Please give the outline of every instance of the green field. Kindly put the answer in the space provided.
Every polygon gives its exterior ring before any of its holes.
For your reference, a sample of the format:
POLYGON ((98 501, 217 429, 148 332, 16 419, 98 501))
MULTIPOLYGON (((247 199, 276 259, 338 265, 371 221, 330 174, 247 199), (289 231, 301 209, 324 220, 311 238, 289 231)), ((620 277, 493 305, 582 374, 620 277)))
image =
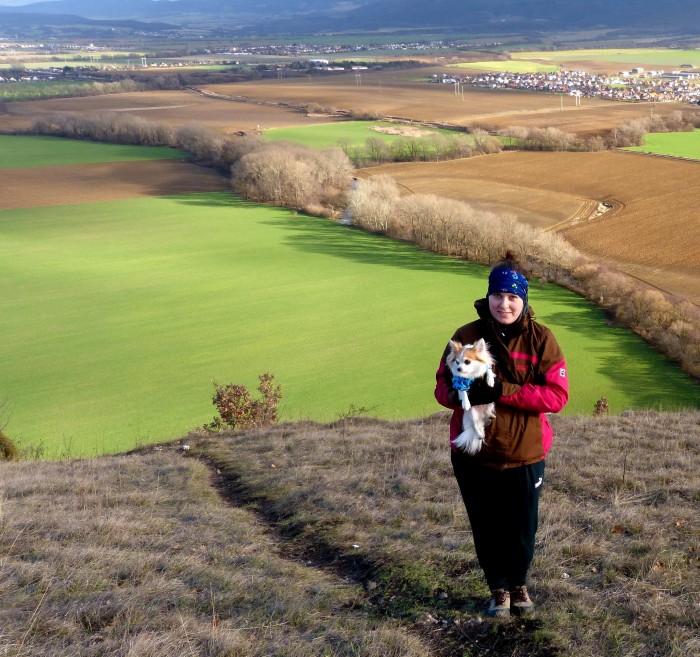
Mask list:
POLYGON ((499 60, 493 61, 465 62, 449 65, 450 67, 478 71, 520 73, 539 73, 556 72, 560 69, 558 65, 554 65, 531 61, 522 61, 519 59, 512 59, 507 61, 499 60))
POLYGON ((0 84, 0 100, 11 101, 36 100, 52 98, 58 97, 86 95, 95 83, 88 81, 81 82, 51 81, 39 81, 35 82, 24 82, 6 83, 0 84))
POLYGON ((44 166, 123 161, 170 159, 183 159, 187 157, 186 153, 169 147, 136 146, 113 144, 102 144, 89 141, 82 141, 55 137, 0 135, 0 168, 27 168, 44 166))
MULTIPOLYGON (((401 128, 399 124, 383 121, 343 121, 343 122, 319 124, 286 128, 273 128, 265 130, 263 134, 264 138, 271 141, 286 140, 317 148, 324 148, 342 145, 355 146, 363 145, 368 138, 376 138, 389 144, 401 139, 401 135, 390 135, 371 129, 375 127, 386 128, 401 128)), ((452 136, 458 135, 465 139, 471 139, 464 133, 457 133, 453 131, 430 128, 431 133, 452 136)))
POLYGON ((624 150, 639 152, 653 153, 700 160, 700 128, 690 132, 655 133, 647 134, 644 138, 644 142, 642 146, 625 148, 624 150))
POLYGON ((700 50, 664 49, 639 48, 635 49, 604 48, 596 49, 545 51, 510 51, 512 59, 545 62, 550 62, 557 65, 580 61, 596 61, 625 64, 637 64, 643 66, 668 66, 677 67, 683 64, 690 64, 700 68, 700 50))
MULTIPOLYGON (((88 455, 125 450, 139 444, 180 437, 213 417, 211 381, 243 383, 254 389, 259 372, 271 371, 283 387, 282 418, 330 420, 354 408, 370 408, 372 415, 387 418, 420 417, 438 410, 432 396, 435 369, 444 344, 457 326, 474 318, 472 300, 485 293, 486 270, 318 218, 243 202, 224 192, 104 203, 4 211, 0 215, 0 238, 5 253, 0 263, 0 399, 5 399, 6 432, 25 446, 38 446, 47 457, 88 455)), ((606 395, 613 413, 629 408, 672 408, 699 405, 699 387, 628 331, 608 327, 602 312, 575 295, 554 286, 533 286, 531 300, 541 319, 555 330, 569 361, 573 397, 566 412, 591 414, 595 400, 606 395)))

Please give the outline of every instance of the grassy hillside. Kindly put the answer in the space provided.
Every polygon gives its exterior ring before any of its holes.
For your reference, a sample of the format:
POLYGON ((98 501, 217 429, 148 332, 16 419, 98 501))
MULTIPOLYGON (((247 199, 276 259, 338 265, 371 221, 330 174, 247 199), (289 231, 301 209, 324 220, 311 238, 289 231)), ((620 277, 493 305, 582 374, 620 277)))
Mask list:
MULTIPOLYGON (((243 202, 225 192, 105 203, 5 211, 0 218, 0 234, 7 256, 0 265, 1 399, 8 399, 8 435, 50 457, 116 452, 141 444, 176 437, 212 418, 212 379, 256 387, 258 373, 272 371, 283 386, 282 418, 327 421, 358 407, 388 419, 420 417, 437 409, 432 393, 436 366, 444 345, 456 327, 475 317, 471 302, 485 293, 486 269, 421 251, 411 245, 384 239, 325 220, 243 202)), ((627 331, 608 327, 603 312, 576 296, 559 288, 533 286, 531 301, 541 320, 553 328, 569 359, 572 397, 566 412, 590 414, 596 399, 606 395, 613 413, 629 408, 678 408, 698 406, 698 386, 627 331)))
POLYGON ((192 459, 180 456, 174 445, 124 456, 58 463, 0 464, 2 523, 0 533, 0 643, 13 655, 67 657, 82 654, 149 656, 254 657, 269 655, 304 657, 453 657, 501 655, 516 657, 594 657, 632 654, 638 657, 684 657, 700 651, 698 481, 700 469, 700 413, 678 414, 635 413, 613 418, 555 417, 556 438, 547 467, 531 589, 539 610, 527 621, 484 618, 487 590, 476 562, 464 510, 449 467, 447 417, 393 424, 374 420, 345 420, 331 425, 287 424, 272 429, 213 438, 190 437, 192 459))
MULTIPOLYGON (((106 454, 179 435, 211 419, 211 380, 256 386, 259 373, 270 370, 283 386, 282 418, 327 421, 357 408, 382 418, 416 418, 437 409, 432 397, 433 375, 442 346, 457 326, 474 318, 472 300, 483 295, 486 269, 422 252, 415 247, 288 211, 240 202, 226 192, 5 211, 0 218, 0 233, 7 255, 0 266, 0 324, 6 337, 0 349, 3 366, 0 399, 9 434, 25 448, 48 457, 106 454)), ((608 327, 604 315, 585 301, 558 288, 533 286, 532 301, 540 319, 553 327, 569 359, 572 397, 566 412, 589 414, 597 398, 607 396, 613 413, 629 408, 696 408, 699 387, 625 330, 608 327)), ((174 156, 175 150, 116 146, 59 139, 0 137, 0 163, 26 166, 174 156)))

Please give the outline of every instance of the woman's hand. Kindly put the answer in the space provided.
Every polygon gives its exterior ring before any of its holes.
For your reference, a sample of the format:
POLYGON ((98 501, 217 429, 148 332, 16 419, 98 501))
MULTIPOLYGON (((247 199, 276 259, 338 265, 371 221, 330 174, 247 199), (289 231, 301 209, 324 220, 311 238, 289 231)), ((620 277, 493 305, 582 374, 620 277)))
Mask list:
POLYGON ((469 401, 472 406, 488 404, 499 401, 502 394, 503 387, 500 380, 496 379, 493 387, 489 386, 484 377, 474 381, 470 387, 467 393, 469 401))

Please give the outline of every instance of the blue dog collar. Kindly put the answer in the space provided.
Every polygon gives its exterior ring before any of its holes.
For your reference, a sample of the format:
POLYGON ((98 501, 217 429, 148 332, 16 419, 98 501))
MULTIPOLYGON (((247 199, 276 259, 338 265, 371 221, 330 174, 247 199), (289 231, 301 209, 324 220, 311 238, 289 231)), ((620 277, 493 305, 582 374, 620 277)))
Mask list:
POLYGON ((473 383, 474 379, 471 379, 459 377, 454 377, 452 382, 453 388, 459 391, 468 391, 473 383))

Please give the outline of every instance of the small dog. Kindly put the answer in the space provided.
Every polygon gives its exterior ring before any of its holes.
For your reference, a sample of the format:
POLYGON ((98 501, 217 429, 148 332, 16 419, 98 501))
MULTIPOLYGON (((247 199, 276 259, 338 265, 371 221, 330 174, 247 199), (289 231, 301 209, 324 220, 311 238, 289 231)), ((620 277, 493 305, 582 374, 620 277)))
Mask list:
POLYGON ((446 358, 446 362, 453 375, 453 385, 458 391, 463 410, 463 431, 451 442, 458 448, 472 455, 476 454, 480 449, 484 441, 485 427, 495 415, 495 404, 490 404, 471 406, 467 394, 469 387, 474 380, 485 377, 487 385, 493 387, 495 383, 495 376, 492 370, 493 360, 483 339, 479 339, 476 343, 464 345, 457 341, 450 340, 449 346, 450 350, 446 358))

